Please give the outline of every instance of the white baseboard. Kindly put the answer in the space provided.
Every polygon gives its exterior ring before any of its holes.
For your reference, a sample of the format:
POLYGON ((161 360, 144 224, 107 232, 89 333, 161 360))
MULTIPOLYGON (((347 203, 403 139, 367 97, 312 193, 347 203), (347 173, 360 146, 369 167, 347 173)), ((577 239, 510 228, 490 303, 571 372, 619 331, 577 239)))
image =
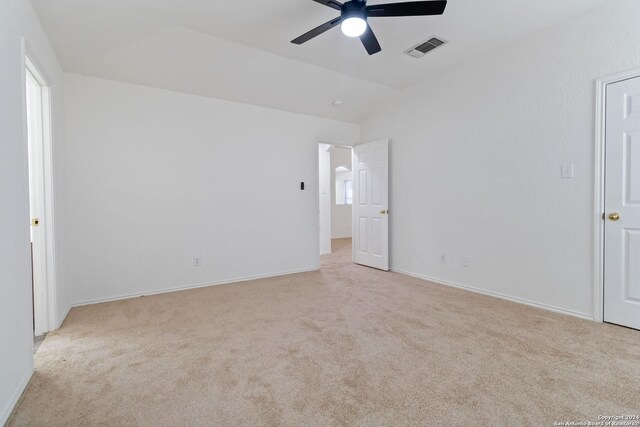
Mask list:
POLYGON ((70 304, 66 309, 63 315, 59 318, 57 323, 55 329, 59 329, 62 325, 64 321, 69 313, 72 307, 70 304))
POLYGON ((311 268, 281 272, 270 274, 228 279, 218 281, 187 285, 150 291, 147 292, 124 294, 116 296, 89 300, 82 301, 73 303, 70 308, 101 303, 121 300, 145 296, 160 294, 205 287, 221 285, 254 280, 282 276, 306 272, 314 271, 319 269, 319 265, 311 268))
POLYGON ((441 285, 457 288, 481 294, 498 298, 512 302, 518 303, 541 309, 592 321, 595 321, 594 317, 595 316, 558 307, 532 301, 520 298, 509 296, 491 291, 485 290, 471 286, 460 284, 409 272, 397 269, 392 269, 392 271, 441 285))
POLYGON ((33 367, 31 367, 28 372, 26 372, 13 395, 9 401, 2 409, 2 413, 0 413, 0 426, 4 426, 7 422, 13 410, 20 399, 28 384, 32 376, 34 371, 33 367))

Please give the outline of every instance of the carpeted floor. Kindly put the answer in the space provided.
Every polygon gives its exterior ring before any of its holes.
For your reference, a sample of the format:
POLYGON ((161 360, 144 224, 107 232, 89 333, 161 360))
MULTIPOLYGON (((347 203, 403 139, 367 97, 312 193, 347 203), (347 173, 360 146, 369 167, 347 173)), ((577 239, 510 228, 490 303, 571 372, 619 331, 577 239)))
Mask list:
POLYGON ((553 425, 554 421, 596 421, 599 415, 640 414, 640 332, 606 324, 598 324, 431 283, 393 273, 385 273, 351 264, 349 241, 335 241, 335 254, 324 257, 321 271, 126 300, 72 309, 61 330, 48 334, 36 356, 36 373, 10 420, 9 426, 148 426, 221 425, 273 426, 388 425, 553 425))

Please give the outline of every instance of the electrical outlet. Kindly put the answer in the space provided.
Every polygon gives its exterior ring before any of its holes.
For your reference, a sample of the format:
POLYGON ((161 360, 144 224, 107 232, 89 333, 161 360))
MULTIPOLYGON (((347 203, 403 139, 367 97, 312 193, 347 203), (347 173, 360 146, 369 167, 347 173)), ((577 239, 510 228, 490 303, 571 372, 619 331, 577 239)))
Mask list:
POLYGON ((194 267, 198 267, 201 266, 201 257, 197 256, 193 258, 193 265, 194 267))
POLYGON ((469 267, 470 261, 468 257, 464 257, 462 260, 462 265, 465 267, 469 267))
POLYGON ((440 258, 440 262, 444 264, 447 262, 446 256, 445 254, 441 254, 440 258))

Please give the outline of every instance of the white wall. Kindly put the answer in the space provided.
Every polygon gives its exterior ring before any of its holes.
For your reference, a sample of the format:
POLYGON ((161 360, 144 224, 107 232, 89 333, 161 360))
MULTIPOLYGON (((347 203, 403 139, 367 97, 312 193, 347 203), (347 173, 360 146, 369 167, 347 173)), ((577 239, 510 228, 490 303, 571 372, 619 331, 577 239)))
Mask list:
MULTIPOLYGON (((83 40, 82 46, 91 46, 81 59, 68 63, 70 72, 206 96, 340 120, 355 121, 393 93, 394 89, 380 84, 347 75, 240 44, 225 40, 180 26, 153 32, 148 36, 116 48, 110 47, 101 52, 101 47, 83 40), (340 108, 333 107, 331 102, 337 98, 344 101, 340 108)), ((58 2, 51 2, 54 15, 63 9, 58 2)), ((61 30, 53 28, 53 35, 61 30)), ((361 46, 356 45, 359 55, 361 46)))
POLYGON ((594 79, 640 65, 640 3, 635 0, 610 1, 603 7, 459 66, 401 94, 362 124, 362 140, 391 137, 391 262, 394 269, 556 308, 587 316, 593 316, 593 263, 594 115, 594 79), (561 180, 560 171, 562 163, 575 163, 575 179, 561 180), (447 263, 440 263, 441 254, 445 254, 447 263), (462 266, 465 257, 470 265, 462 266))
POLYGON ((336 179, 346 179, 353 174, 345 172, 342 177, 338 177, 335 171, 340 165, 352 169, 351 158, 352 149, 343 147, 333 147, 331 150, 331 164, 330 168, 331 172, 332 191, 331 202, 331 235, 332 239, 352 237, 352 205, 336 204, 337 198, 336 179))
POLYGON ((317 137, 351 143, 359 139, 359 127, 353 124, 163 90, 76 75, 67 74, 65 81, 67 105, 67 173, 69 221, 75 225, 69 232, 69 253, 74 262, 70 277, 75 303, 89 302, 200 284, 206 284, 318 268, 318 214, 317 137), (193 256, 202 256, 202 266, 193 267, 193 256), (307 183, 305 192, 298 189, 301 181, 307 183))
MULTIPOLYGON (((21 37, 25 37, 29 52, 52 87, 53 142, 55 150, 64 151, 62 93, 62 72, 55 56, 28 1, 22 0, 6 0, 0 8, 0 122, 0 333, 0 426, 5 422, 31 375, 33 367, 33 345, 29 235, 28 174, 24 114, 25 109, 24 98, 25 92, 23 55, 21 37)), ((58 293, 58 320, 66 313, 66 292, 58 293)), ((64 195, 64 179, 55 179, 55 198, 61 202, 64 195)), ((56 234, 61 234, 64 221, 64 209, 60 208, 60 218, 56 217, 56 234)), ((61 160, 57 155, 54 159, 54 180, 64 168, 61 160)), ((57 255, 62 260, 64 256, 60 238, 58 242, 57 255)), ((62 282, 63 270, 58 270, 58 281, 62 282)))

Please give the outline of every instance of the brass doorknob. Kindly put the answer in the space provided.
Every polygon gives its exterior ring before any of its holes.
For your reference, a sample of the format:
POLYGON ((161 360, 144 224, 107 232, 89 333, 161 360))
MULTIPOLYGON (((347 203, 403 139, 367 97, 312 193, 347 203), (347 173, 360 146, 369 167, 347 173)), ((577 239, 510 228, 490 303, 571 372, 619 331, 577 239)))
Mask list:
POLYGON ((613 221, 618 221, 620 218, 619 214, 615 212, 609 214, 609 219, 613 221))
POLYGON ((383 214, 388 214, 389 211, 388 210, 384 210, 384 209, 380 211, 380 214, 385 215, 383 214))

